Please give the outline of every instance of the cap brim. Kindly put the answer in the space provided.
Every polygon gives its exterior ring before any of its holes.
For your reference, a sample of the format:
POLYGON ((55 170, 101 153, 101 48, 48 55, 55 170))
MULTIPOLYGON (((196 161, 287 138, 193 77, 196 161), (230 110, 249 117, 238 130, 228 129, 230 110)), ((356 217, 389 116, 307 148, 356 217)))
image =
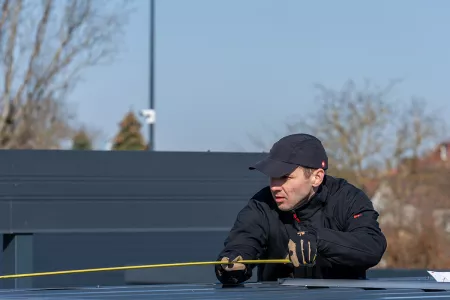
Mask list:
POLYGON ((251 170, 257 170, 270 177, 277 178, 279 178, 289 174, 295 170, 298 166, 296 165, 283 162, 271 159, 272 158, 268 157, 248 168, 251 170))

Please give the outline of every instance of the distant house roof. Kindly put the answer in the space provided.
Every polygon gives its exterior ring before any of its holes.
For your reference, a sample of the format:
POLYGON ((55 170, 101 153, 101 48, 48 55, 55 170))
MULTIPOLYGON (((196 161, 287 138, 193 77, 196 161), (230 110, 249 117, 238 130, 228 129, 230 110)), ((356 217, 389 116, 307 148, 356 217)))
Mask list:
POLYGON ((436 146, 433 150, 426 154, 421 160, 421 161, 424 166, 428 165, 429 166, 433 166, 437 165, 441 166, 450 167, 450 141, 444 141, 446 142, 442 142, 436 146))
MULTIPOLYGON (((389 170, 382 179, 374 180, 366 184, 365 190, 369 197, 374 198, 382 185, 384 184, 384 189, 383 194, 386 195, 386 188, 390 189, 392 193, 396 193, 404 198, 405 204, 409 204, 417 207, 423 205, 428 205, 436 209, 450 209, 450 184, 448 184, 448 178, 450 178, 450 141, 440 143, 429 152, 418 159, 405 158, 396 169, 389 170), (406 171, 414 163, 415 172, 411 174, 406 171)), ((376 196, 379 197, 380 193, 376 196)))

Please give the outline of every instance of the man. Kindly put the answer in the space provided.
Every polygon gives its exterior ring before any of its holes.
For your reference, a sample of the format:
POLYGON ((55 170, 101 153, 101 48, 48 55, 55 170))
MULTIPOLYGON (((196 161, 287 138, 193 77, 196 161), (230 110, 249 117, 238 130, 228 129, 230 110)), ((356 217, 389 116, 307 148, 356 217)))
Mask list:
POLYGON ((236 284, 244 282, 251 277, 254 266, 235 263, 240 260, 271 259, 290 259, 290 264, 258 264, 258 281, 273 281, 279 278, 333 278, 362 279, 366 278, 366 270, 378 264, 386 250, 387 244, 385 237, 379 227, 378 216, 369 198, 360 190, 343 179, 333 177, 325 174, 328 167, 328 157, 320 140, 308 134, 295 134, 284 137, 274 144, 267 157, 249 169, 261 172, 270 178, 270 185, 262 189, 253 196, 245 207, 240 211, 218 258, 225 263, 214 267, 219 281, 225 284, 236 284))

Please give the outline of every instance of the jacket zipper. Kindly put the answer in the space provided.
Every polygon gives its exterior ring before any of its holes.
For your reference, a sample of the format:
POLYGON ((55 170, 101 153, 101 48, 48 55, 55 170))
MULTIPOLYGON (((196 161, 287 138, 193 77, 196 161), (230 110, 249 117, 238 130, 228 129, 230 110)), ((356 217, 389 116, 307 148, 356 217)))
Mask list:
MULTIPOLYGON (((300 224, 301 220, 300 220, 294 210, 293 214, 294 222, 294 226, 298 231, 302 231, 301 227, 300 229, 300 224)), ((306 277, 309 278, 313 278, 312 269, 312 267, 305 267, 306 269, 306 277)))
POLYGON ((298 217, 295 212, 293 212, 294 224, 295 228, 299 231, 301 231, 300 225, 299 225, 301 221, 298 217))

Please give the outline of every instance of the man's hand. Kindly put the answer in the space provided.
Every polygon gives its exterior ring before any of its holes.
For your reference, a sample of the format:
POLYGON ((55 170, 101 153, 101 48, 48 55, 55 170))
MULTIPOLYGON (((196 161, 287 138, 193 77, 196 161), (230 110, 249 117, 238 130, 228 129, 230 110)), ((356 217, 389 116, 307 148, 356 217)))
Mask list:
POLYGON ((311 227, 302 227, 300 231, 291 234, 288 245, 289 252, 286 258, 290 259, 294 267, 305 266, 311 266, 315 265, 317 253, 317 237, 316 230, 311 227))
POLYGON ((225 263, 223 264, 216 265, 215 269, 217 278, 221 283, 226 284, 238 284, 243 282, 247 280, 251 277, 251 273, 244 264, 238 263, 238 261, 243 260, 242 256, 236 253, 230 253, 227 257, 223 257, 219 260, 225 263))
POLYGON ((222 269, 223 269, 228 272, 232 271, 236 271, 245 270, 246 268, 246 266, 245 265, 240 263, 235 263, 241 260, 243 260, 241 256, 239 256, 231 260, 227 257, 223 257, 221 260, 222 262, 226 262, 226 264, 223 264, 221 265, 222 269))

